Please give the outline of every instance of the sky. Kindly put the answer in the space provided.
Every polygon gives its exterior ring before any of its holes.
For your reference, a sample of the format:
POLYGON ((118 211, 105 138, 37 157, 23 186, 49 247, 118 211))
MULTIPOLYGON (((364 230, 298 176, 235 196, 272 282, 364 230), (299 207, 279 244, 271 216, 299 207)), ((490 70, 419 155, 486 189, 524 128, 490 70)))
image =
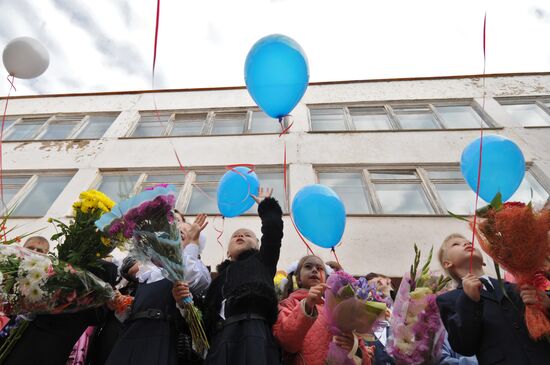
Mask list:
MULTIPOLYGON (((487 73, 550 72, 550 0, 490 0, 436 1, 386 0, 382 1, 352 0, 161 0, 155 89, 171 89, 244 85, 244 61, 249 50, 258 39, 273 33, 282 33, 295 39, 304 49, 308 57, 311 82, 479 74, 483 72, 482 34, 484 12, 487 12, 487 73)), ((139 90, 152 89, 151 75, 157 0, 0 0, 0 45, 2 49, 11 39, 21 36, 31 36, 41 41, 50 52, 50 66, 42 76, 31 80, 15 80, 16 96, 24 95, 139 90)), ((0 73, 0 95, 6 95, 10 85, 0 73)))

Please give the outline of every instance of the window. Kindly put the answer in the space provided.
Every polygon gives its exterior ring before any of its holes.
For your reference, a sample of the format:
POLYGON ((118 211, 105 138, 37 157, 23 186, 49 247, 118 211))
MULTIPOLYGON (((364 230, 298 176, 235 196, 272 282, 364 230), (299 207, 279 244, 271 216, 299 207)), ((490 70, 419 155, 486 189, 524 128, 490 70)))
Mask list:
POLYGON ((243 134, 245 125, 247 118, 247 113, 216 113, 213 122, 213 126, 211 132, 212 135, 222 135, 243 134))
POLYGON ((4 207, 4 212, 14 209, 12 213, 12 217, 41 217, 46 215, 51 206, 63 190, 73 176, 72 174, 38 175, 18 175, 6 174, 3 179, 4 187, 4 201, 7 205, 4 207))
POLYGON ((244 110, 240 111, 216 111, 192 113, 164 112, 158 115, 152 112, 142 112, 141 117, 136 126, 131 134, 132 137, 145 137, 175 136, 226 135, 259 134, 266 133, 281 133, 281 127, 276 119, 271 118, 261 111, 249 110, 244 110))
POLYGON ((440 103, 442 104, 395 105, 389 105, 362 107, 317 107, 310 109, 312 131, 363 131, 386 130, 423 130, 446 129, 474 129, 482 127, 488 128, 489 124, 485 122, 474 104, 451 105, 440 103))
POLYGON ((28 117, 26 116, 9 119, 5 125, 5 135, 4 139, 7 141, 30 140, 47 140, 80 139, 94 139, 101 138, 105 132, 116 118, 115 114, 66 115, 60 114, 59 115, 36 117, 28 117))
POLYGON ((549 106, 539 101, 523 104, 506 104, 501 102, 503 107, 511 116, 516 123, 523 126, 550 126, 550 110, 549 106))
MULTIPOLYGON (((186 174, 178 170, 147 172, 106 172, 102 173, 101 179, 97 186, 98 190, 102 191, 115 201, 121 201, 149 187, 159 184, 174 184, 178 189, 178 200, 176 204, 177 209, 191 215, 202 213, 213 214, 219 214, 217 206, 217 191, 218 183, 226 170, 220 169, 215 171, 198 172, 192 171, 186 174)), ((286 213, 288 209, 284 196, 283 173, 267 171, 256 171, 262 186, 274 188, 274 196, 281 204, 286 213)), ((256 207, 252 207, 246 214, 256 214, 256 207)))
MULTIPOLYGON (((333 168, 319 171, 318 176, 319 182, 332 188, 342 198, 348 214, 384 214, 445 215, 448 211, 458 214, 468 215, 473 213, 475 198, 475 194, 466 184, 458 168, 449 167, 441 168, 431 168, 417 167, 408 169, 383 170, 377 169, 349 169, 337 171, 333 168)), ((540 181, 546 180, 535 168, 529 167, 520 188, 510 200, 527 202, 542 203, 548 199, 549 194, 540 181)), ((486 204, 481 200, 480 204, 486 204)))

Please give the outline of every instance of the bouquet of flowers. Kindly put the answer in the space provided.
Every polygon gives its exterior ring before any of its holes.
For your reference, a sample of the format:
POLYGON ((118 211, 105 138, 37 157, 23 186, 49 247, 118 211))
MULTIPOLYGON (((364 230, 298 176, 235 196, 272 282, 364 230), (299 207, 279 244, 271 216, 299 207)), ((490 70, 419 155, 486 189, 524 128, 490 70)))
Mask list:
MULTIPOLYGON (((516 278, 518 287, 529 285, 544 292, 546 282, 544 274, 546 261, 550 254, 550 241, 549 237, 550 217, 549 211, 545 209, 537 211, 529 204, 517 202, 502 203, 501 197, 499 192, 490 205, 479 210, 475 213, 481 218, 476 233, 482 248, 496 263, 504 268, 516 278)), ((525 312, 526 324, 531 337, 537 340, 546 335, 550 335, 550 322, 542 305, 526 305, 525 312)))
MULTIPOLYGON (((325 293, 325 314, 329 328, 333 335, 340 335, 346 333, 354 333, 354 347, 351 352, 347 353, 333 342, 330 343, 327 358, 327 364, 356 364, 354 357, 359 345, 363 344, 362 338, 372 331, 380 317, 385 312, 387 307, 374 286, 369 285, 365 278, 357 279, 341 270, 330 275, 327 281, 327 289, 325 293)), ((362 356, 368 356, 364 352, 362 356)))
MULTIPOLYGON (((103 232, 113 239, 118 240, 132 238, 132 255, 143 261, 150 261, 162 270, 164 277, 173 282, 185 280, 184 273, 183 255, 181 246, 180 233, 174 219, 174 210, 177 189, 172 185, 160 184, 124 201, 120 202, 108 213, 104 215, 96 222, 96 226, 103 232)), ((201 322, 201 313, 194 305, 191 298, 186 298, 183 302, 185 318, 190 328, 193 340, 193 345, 198 353, 203 353, 209 346, 201 322)))
POLYGON ((49 222, 55 222, 60 231, 50 238, 59 242, 57 246, 58 255, 59 259, 65 262, 84 269, 98 266, 97 260, 104 258, 113 251, 116 246, 116 241, 111 240, 95 227, 95 221, 101 217, 102 215, 111 211, 115 204, 111 199, 101 192, 94 190, 90 190, 81 193, 78 201, 73 204, 73 213, 75 218, 68 225, 58 220, 50 218, 49 222))
POLYGON ((88 308, 100 306, 114 297, 114 292, 111 287, 92 274, 74 267, 51 256, 42 255, 18 246, 0 245, 0 309, 5 315, 28 314, 49 314, 75 312, 88 308))
POLYGON ((410 272, 404 275, 396 297, 390 322, 393 333, 389 340, 387 347, 388 352, 395 360, 397 365, 429 365, 438 361, 443 343, 445 339, 445 330, 440 318, 439 310, 436 303, 436 295, 444 290, 451 279, 447 277, 431 275, 429 268, 433 251, 432 247, 427 260, 421 271, 417 272, 420 262, 421 251, 415 246, 415 259, 410 272))

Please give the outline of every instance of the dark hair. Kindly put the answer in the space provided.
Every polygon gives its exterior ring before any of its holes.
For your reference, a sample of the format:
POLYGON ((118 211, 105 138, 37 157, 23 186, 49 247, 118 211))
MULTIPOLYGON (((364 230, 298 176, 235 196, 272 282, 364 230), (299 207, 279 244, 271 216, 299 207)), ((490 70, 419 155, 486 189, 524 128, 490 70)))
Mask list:
POLYGON ((285 299, 289 297, 291 293, 295 290, 294 285, 294 277, 296 277, 298 281, 300 276, 300 272, 306 260, 313 257, 317 258, 322 261, 317 255, 306 255, 299 260, 296 270, 287 274, 287 282, 283 290, 282 297, 282 299, 285 299))
POLYGON ((135 279, 129 276, 128 273, 131 268, 137 263, 137 261, 134 257, 130 256, 126 256, 128 257, 125 257, 122 263, 120 270, 120 276, 129 281, 135 281, 135 279))

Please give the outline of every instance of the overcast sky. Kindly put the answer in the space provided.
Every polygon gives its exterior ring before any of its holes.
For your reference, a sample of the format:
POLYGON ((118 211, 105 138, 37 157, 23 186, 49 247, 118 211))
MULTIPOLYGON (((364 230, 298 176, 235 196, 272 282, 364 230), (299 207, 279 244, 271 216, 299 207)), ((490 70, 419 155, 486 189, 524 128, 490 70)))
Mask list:
MULTIPOLYGON (((319 81, 476 74, 483 71, 482 40, 483 13, 487 10, 487 73, 550 71, 550 0, 438 1, 303 0, 161 0, 161 6, 156 88, 183 88, 244 85, 243 70, 246 54, 255 41, 268 34, 283 33, 297 40, 307 52, 310 66, 311 81, 319 81)), ((35 80, 16 80, 17 95, 134 90, 150 89, 156 5, 156 0, 0 0, 0 44, 2 48, 13 38, 24 35, 38 38, 50 51, 51 63, 47 72, 35 80)), ((7 95, 8 84, 4 77, 0 77, 0 95, 7 95)))

